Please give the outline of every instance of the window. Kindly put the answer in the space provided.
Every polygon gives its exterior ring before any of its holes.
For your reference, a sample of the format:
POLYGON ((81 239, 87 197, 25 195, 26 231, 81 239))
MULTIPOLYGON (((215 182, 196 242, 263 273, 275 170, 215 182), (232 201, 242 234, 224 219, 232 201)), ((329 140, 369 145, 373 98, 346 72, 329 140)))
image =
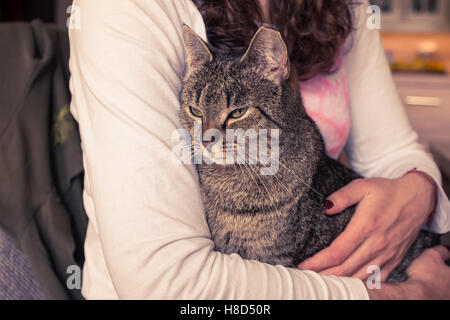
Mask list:
POLYGON ((450 30, 450 1, 446 0, 370 0, 371 3, 380 7, 382 11, 382 29, 388 31, 406 31, 410 32, 433 31, 446 31, 450 30))
POLYGON ((438 5, 438 1, 436 0, 413 0, 411 3, 411 8, 413 13, 420 14, 433 14, 437 13, 438 5))
POLYGON ((381 8, 382 12, 388 14, 393 12, 393 8, 394 8, 393 4, 391 0, 372 0, 371 3, 371 4, 379 6, 381 8))

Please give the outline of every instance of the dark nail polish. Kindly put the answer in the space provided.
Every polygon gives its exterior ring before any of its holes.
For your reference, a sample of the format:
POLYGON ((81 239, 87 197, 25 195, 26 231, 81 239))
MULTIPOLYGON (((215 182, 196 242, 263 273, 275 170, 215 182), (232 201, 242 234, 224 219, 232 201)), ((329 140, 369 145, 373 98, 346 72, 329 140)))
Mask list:
POLYGON ((334 203, 331 201, 327 199, 325 200, 324 201, 324 205, 326 210, 329 210, 334 207, 334 203))

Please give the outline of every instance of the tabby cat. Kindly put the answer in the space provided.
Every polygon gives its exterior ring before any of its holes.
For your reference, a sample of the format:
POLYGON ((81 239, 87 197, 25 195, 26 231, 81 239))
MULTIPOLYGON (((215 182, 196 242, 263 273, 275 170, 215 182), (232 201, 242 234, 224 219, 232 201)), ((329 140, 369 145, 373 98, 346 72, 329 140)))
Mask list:
MULTIPOLYGON (((257 159, 252 164, 249 157, 243 161, 231 163, 204 161, 196 165, 202 190, 207 219, 216 250, 227 254, 236 253, 242 257, 272 264, 293 267, 328 246, 344 230, 355 210, 354 206, 337 215, 331 216, 324 214, 324 198, 361 176, 326 155, 323 138, 315 124, 305 111, 297 83, 295 71, 291 70, 286 46, 279 32, 263 26, 257 31, 246 52, 240 53, 227 52, 214 49, 200 38, 189 27, 183 26, 183 32, 187 54, 187 70, 183 82, 184 86, 181 95, 181 119, 184 126, 191 134, 194 148, 211 159, 220 158, 220 151, 235 150, 238 146, 237 142, 224 139, 203 139, 199 142, 194 138, 195 125, 200 126, 204 135, 209 129, 214 129, 226 137, 226 130, 277 130, 279 154, 276 174, 262 174, 260 169, 266 165, 257 159)), ((438 234, 422 231, 402 262, 390 276, 389 281, 406 281, 406 268, 421 252, 439 242, 438 234)))

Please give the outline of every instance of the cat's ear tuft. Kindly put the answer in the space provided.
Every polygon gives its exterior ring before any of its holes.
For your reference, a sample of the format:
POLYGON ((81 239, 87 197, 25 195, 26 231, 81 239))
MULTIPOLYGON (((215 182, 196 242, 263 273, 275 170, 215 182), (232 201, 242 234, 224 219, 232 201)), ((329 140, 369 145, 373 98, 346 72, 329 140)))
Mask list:
POLYGON ((287 47, 281 36, 280 32, 266 27, 260 27, 254 36, 246 52, 242 58, 240 63, 247 63, 255 65, 267 77, 282 80, 288 79, 290 75, 290 65, 287 47))
POLYGON ((209 62, 212 62, 213 56, 207 45, 191 28, 184 24, 183 27, 183 36, 186 50, 187 54, 187 63, 189 67, 193 68, 197 68, 202 66, 209 62))

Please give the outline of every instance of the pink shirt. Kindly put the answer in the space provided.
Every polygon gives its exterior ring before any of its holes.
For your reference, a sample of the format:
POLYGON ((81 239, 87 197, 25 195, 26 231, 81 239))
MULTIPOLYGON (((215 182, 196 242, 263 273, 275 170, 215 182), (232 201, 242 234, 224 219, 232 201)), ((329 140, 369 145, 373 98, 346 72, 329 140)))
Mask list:
POLYGON ((337 160, 343 150, 349 136, 350 128, 349 93, 346 75, 342 66, 342 57, 336 63, 336 72, 329 75, 319 75, 310 80, 303 82, 299 82, 301 92, 305 108, 309 116, 315 121, 321 132, 325 142, 327 155, 337 160))

